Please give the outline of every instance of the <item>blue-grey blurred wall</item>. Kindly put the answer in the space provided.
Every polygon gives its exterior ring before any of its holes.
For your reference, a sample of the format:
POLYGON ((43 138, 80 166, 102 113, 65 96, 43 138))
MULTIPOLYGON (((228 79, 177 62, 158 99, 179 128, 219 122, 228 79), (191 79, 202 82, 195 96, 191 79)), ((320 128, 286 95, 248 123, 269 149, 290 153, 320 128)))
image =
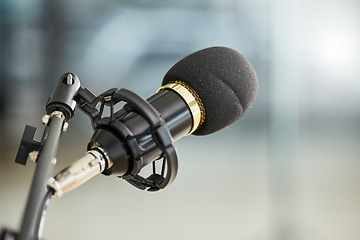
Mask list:
MULTIPOLYGON (((217 133, 202 137, 188 136, 176 142, 179 158, 179 172, 177 178, 169 187, 158 193, 141 192, 116 177, 98 176, 77 189, 51 201, 44 228, 44 238, 49 239, 171 239, 311 240, 360 240, 360 2, 355 0, 264 0, 140 1, 90 0, 86 1, 2 0, 0 5, 0 226, 19 231, 20 224, 34 169, 34 163, 28 163, 25 167, 15 164, 14 160, 24 127, 28 124, 38 127, 36 138, 40 139, 43 128, 41 121, 46 102, 60 76, 66 72, 75 72, 79 77, 82 85, 97 95, 112 87, 129 89, 146 98, 155 93, 168 69, 181 58, 197 50, 212 46, 226 46, 236 49, 248 58, 257 72, 259 80, 259 92, 253 108, 240 121, 217 133)), ((83 155, 92 132, 89 119, 78 110, 66 133, 62 135, 55 172, 59 171, 83 155)))

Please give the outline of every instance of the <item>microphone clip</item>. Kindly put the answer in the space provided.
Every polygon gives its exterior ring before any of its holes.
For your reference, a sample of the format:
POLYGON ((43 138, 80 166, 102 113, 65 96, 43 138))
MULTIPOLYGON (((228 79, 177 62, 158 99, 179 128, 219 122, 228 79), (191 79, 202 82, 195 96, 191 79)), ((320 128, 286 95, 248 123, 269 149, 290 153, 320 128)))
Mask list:
MULTIPOLYGON (((164 120, 156 109, 148 102, 133 92, 126 89, 119 89, 113 88, 96 97, 90 93, 87 89, 80 89, 79 93, 80 99, 79 105, 81 110, 87 114, 91 119, 94 130, 101 128, 108 128, 117 133, 128 148, 132 160, 131 169, 124 175, 119 177, 124 179, 134 186, 142 190, 156 191, 164 188, 175 179, 178 168, 178 164, 176 151, 173 145, 173 140, 170 132, 164 120), (134 112, 142 116, 148 123, 150 127, 148 131, 144 134, 151 135, 156 145, 162 152, 161 156, 157 160, 161 159, 163 160, 160 174, 156 172, 155 160, 152 163, 153 172, 149 177, 145 178, 139 175, 140 170, 144 165, 143 156, 151 150, 143 147, 145 146, 140 146, 138 139, 144 136, 142 134, 138 135, 133 134, 129 128, 119 120, 124 116, 131 112, 134 112), (114 105, 122 101, 126 103, 122 109, 114 114, 114 105), (106 117, 101 117, 105 106, 110 107, 110 116, 106 117)), ((96 148, 96 144, 89 144, 88 150, 96 148)), ((103 174, 111 174, 106 169, 103 174)), ((108 149, 110 147, 100 146, 104 149, 108 149)), ((116 164, 116 160, 112 159, 113 163, 116 164)))

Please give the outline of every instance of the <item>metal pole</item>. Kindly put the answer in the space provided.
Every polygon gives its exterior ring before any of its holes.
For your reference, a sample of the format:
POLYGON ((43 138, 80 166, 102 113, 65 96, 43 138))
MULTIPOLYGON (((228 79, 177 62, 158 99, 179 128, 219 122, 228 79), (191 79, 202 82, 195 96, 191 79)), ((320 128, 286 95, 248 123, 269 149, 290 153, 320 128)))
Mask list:
POLYGON ((44 133, 43 138, 43 144, 40 150, 32 182, 30 191, 27 202, 19 236, 19 240, 33 240, 37 238, 34 231, 37 214, 41 211, 40 206, 41 201, 46 191, 46 186, 49 178, 52 173, 53 169, 54 161, 58 146, 65 118, 62 112, 54 111, 51 115, 50 119, 44 133))

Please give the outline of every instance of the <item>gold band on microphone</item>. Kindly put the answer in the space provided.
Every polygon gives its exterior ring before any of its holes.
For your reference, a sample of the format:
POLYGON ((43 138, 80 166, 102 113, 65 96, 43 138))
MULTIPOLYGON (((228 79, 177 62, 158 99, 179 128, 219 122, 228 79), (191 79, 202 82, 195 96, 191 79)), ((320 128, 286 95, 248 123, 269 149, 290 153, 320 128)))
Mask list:
POLYGON ((189 135, 199 128, 204 121, 205 119, 205 109, 201 100, 197 93, 189 86, 185 83, 181 81, 173 81, 159 88, 157 92, 158 92, 165 89, 169 89, 176 92, 177 93, 182 97, 187 104, 190 110, 192 117, 193 122, 191 130, 186 134, 189 135))

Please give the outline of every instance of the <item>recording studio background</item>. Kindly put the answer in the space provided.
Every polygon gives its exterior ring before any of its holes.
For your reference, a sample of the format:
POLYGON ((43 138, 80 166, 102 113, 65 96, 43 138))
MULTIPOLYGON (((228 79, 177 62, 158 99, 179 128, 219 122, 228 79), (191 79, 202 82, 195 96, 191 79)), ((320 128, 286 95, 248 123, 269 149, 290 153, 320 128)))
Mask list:
MULTIPOLYGON (((195 51, 212 46, 227 46, 237 50, 247 57, 255 69, 259 79, 259 92, 253 108, 239 121, 218 133, 202 137, 188 136, 175 143, 179 159, 178 176, 170 186, 157 193, 142 192, 117 177, 98 176, 59 199, 52 199, 48 209, 44 230, 44 239, 167 239, 316 240, 360 239, 360 45, 360 3, 355 0, 270 0, 248 1, 235 0, 169 1, 140 1, 90 0, 86 1, 4 0, 0 2, 0 228, 19 229, 35 165, 30 161, 25 167, 13 163, 25 124, 38 127, 36 138, 40 139, 43 128, 41 118, 45 112, 45 105, 59 77, 66 72, 73 72, 79 76, 82 85, 97 95, 112 87, 129 89, 145 98, 155 93, 168 69, 183 57, 195 51)), ((58 151, 56 173, 83 155, 92 132, 89 119, 79 109, 70 123, 68 131, 63 133, 58 151)))

